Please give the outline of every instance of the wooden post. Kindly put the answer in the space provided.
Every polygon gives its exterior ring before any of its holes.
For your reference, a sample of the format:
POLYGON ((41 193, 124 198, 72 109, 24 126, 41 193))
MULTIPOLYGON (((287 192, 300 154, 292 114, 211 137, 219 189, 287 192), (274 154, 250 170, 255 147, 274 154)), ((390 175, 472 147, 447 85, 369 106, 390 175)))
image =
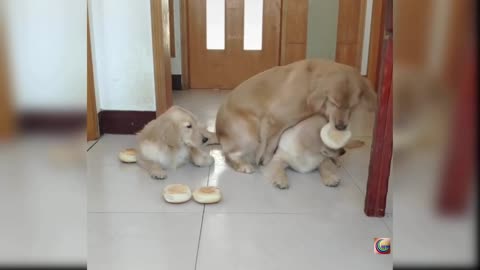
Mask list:
POLYGON ((380 89, 378 93, 378 107, 373 135, 368 177, 367 188, 364 211, 367 216, 382 217, 385 215, 386 200, 387 196, 393 147, 393 104, 392 84, 393 62, 393 28, 391 23, 392 17, 392 5, 387 5, 386 11, 387 27, 385 27, 387 36, 384 42, 383 65, 382 63, 383 73, 381 79, 380 89))
POLYGON ((392 143, 393 145, 392 122, 393 115, 392 106, 392 95, 391 91, 392 83, 392 62, 393 42, 391 38, 387 41, 383 72, 383 80, 379 94, 379 103, 373 135, 371 154, 364 210, 367 216, 383 217, 385 213, 386 201, 390 171, 390 167, 392 155, 392 143))

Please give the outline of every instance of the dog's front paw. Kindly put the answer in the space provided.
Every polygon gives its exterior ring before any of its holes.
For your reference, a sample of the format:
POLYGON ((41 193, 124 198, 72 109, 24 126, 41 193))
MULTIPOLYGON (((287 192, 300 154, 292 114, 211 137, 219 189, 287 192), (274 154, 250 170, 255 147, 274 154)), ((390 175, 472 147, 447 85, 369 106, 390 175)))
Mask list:
POLYGON ((214 163, 214 159, 211 155, 207 155, 206 159, 204 160, 206 160, 205 164, 207 165, 205 166, 209 166, 213 164, 214 163))
POLYGON ((287 175, 283 172, 285 171, 280 171, 277 173, 271 174, 267 171, 266 170, 267 175, 271 175, 266 178, 270 180, 274 186, 280 189, 288 189, 289 187, 289 183, 287 175))
POLYGON ((288 189, 289 187, 288 180, 286 179, 277 179, 273 181, 273 185, 280 189, 288 189))
POLYGON ((211 165, 214 163, 214 159, 211 155, 207 154, 203 154, 205 155, 198 156, 194 158, 193 159, 193 163, 197 166, 202 167, 206 167, 211 165))
POLYGON ((323 181, 326 186, 332 187, 335 187, 339 185, 341 179, 338 177, 334 175, 330 175, 332 176, 325 177, 324 176, 323 181))
POLYGON ((238 167, 235 168, 238 172, 250 174, 254 172, 255 172, 255 167, 253 165, 245 163, 246 164, 239 164, 238 167))
POLYGON ((160 180, 158 179, 162 180, 167 178, 167 174, 165 170, 161 169, 154 169, 150 171, 150 174, 153 179, 160 180))

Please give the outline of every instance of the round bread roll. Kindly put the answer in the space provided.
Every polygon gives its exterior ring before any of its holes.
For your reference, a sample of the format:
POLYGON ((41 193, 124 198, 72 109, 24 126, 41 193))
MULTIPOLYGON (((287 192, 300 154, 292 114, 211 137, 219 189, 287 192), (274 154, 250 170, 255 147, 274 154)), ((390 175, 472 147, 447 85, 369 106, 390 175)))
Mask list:
POLYGON ((172 184, 165 187, 163 193, 164 200, 170 203, 182 203, 186 202, 191 199, 192 194, 191 193, 190 189, 187 185, 181 184, 172 184))
POLYGON ((119 158, 122 162, 127 163, 135 163, 136 161, 136 150, 131 148, 129 148, 124 150, 119 153, 119 158))
POLYGON ((333 126, 331 122, 325 125, 321 130, 320 135, 322 140, 325 144, 328 147, 332 149, 339 149, 345 146, 348 142, 351 137, 351 131, 347 129, 342 131, 338 130, 333 126))
POLYGON ((193 192, 193 197, 195 201, 199 203, 206 204, 216 203, 220 201, 222 196, 219 188, 212 186, 205 186, 207 187, 202 187, 198 189, 193 192))

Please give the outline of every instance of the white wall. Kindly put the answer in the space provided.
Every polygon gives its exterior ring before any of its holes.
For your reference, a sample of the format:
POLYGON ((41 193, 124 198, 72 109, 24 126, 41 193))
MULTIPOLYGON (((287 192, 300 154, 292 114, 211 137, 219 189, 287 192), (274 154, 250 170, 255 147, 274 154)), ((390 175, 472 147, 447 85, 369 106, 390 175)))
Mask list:
POLYGON ((96 88, 98 99, 97 107, 101 110, 120 110, 155 111, 155 103, 152 42, 151 37, 150 0, 90 0, 92 38, 96 88))
POLYGON ((7 24, 7 39, 9 43, 12 78, 15 91, 14 97, 16 105, 19 110, 32 109, 85 109, 86 99, 86 2, 82 0, 7 0, 5 4, 5 17, 7 24))
MULTIPOLYGON (((149 111, 155 110, 155 101, 152 44, 151 31, 150 0, 89 0, 92 48, 94 63, 95 82, 97 103, 97 110, 126 110, 149 111)), ((181 49, 180 16, 180 0, 174 0, 174 24, 176 57, 171 59, 172 74, 181 74, 181 49)))

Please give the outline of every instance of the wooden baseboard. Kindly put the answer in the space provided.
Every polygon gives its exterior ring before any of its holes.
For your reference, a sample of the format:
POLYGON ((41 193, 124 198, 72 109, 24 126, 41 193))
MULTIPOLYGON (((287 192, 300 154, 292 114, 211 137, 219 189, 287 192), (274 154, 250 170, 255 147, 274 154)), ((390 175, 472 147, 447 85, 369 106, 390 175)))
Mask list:
POLYGON ((156 118, 156 111, 124 111, 106 110, 98 113, 99 125, 100 133, 103 134, 107 133, 110 134, 135 134, 143 128, 147 123, 156 118))
POLYGON ((180 74, 173 74, 172 77, 172 89, 175 90, 183 90, 182 85, 182 75, 180 74))
POLYGON ((17 117, 17 120, 19 131, 23 133, 65 133, 84 130, 86 126, 86 117, 85 112, 78 111, 71 111, 67 112, 63 111, 27 111, 25 112, 20 112, 17 117))

